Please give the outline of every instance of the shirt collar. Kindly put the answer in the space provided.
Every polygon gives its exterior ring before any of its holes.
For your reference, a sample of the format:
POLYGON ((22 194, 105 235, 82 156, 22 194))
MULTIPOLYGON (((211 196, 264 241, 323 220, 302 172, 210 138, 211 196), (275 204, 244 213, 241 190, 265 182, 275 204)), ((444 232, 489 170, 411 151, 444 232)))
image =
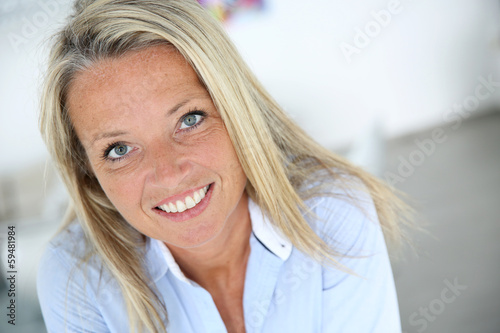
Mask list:
MULTIPOLYGON (((288 259, 292 251, 292 243, 282 234, 280 230, 271 223, 266 215, 262 211, 258 205, 249 198, 249 209, 252 225, 253 234, 262 244, 269 251, 284 261, 288 259)), ((147 248, 148 255, 152 255, 161 261, 165 264, 155 268, 154 267, 158 265, 158 261, 151 259, 148 263, 152 277, 156 283, 170 268, 173 275, 180 280, 189 284, 194 284, 183 273, 166 245, 161 241, 154 239, 149 239, 148 250, 147 248)))
POLYGON ((292 251, 292 244, 281 232, 276 226, 274 226, 256 203, 249 199, 249 209, 252 225, 253 232, 256 238, 270 251, 284 261, 288 259, 292 251))

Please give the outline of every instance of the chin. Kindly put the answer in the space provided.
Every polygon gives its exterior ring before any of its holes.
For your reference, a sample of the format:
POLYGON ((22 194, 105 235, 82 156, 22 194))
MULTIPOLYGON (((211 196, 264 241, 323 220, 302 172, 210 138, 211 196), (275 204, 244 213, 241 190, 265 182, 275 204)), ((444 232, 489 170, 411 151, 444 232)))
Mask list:
POLYGON ((201 225, 196 228, 191 229, 183 232, 173 239, 171 234, 163 240, 166 244, 181 248, 194 248, 202 246, 207 244, 219 236, 224 227, 225 223, 222 223, 208 226, 206 225, 201 225))

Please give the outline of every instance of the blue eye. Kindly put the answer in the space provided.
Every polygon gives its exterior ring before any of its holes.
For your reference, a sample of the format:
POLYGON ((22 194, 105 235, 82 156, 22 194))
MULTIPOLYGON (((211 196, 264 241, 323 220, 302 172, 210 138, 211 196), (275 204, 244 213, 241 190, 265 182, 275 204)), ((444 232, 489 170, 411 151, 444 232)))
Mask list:
POLYGON ((117 144, 109 150, 108 157, 113 160, 113 159, 117 159, 121 158, 127 154, 132 150, 132 147, 128 146, 124 144, 117 144))
POLYGON ((190 113, 192 114, 189 114, 182 119, 182 123, 180 129, 183 129, 188 128, 194 126, 199 123, 202 118, 202 115, 200 114, 190 113))

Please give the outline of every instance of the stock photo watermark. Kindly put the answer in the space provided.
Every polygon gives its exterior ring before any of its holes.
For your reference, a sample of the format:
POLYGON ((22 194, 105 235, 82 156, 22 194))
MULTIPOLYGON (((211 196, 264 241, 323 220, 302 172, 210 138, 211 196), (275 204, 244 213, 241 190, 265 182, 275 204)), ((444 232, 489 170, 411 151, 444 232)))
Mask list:
POLYGON ((6 272, 7 290, 8 303, 6 316, 8 324, 12 325, 16 325, 16 294, 17 290, 16 286, 17 282, 17 261, 16 257, 17 253, 16 246, 16 230, 15 226, 7 226, 6 238, 7 256, 6 260, 7 268, 6 272))
MULTIPOLYGON (((432 155, 437 151, 438 145, 445 142, 448 138, 446 131, 446 127, 439 127, 432 130, 430 137, 422 139, 415 139, 414 141, 416 148, 406 156, 400 155, 398 157, 397 173, 388 171, 384 172, 384 178, 386 182, 392 186, 404 182, 432 155)), ((480 107, 480 102, 489 99, 500 86, 500 81, 495 81, 491 73, 487 78, 482 76, 478 77, 478 82, 472 94, 463 99, 462 103, 456 103, 449 109, 444 112, 442 116, 443 121, 447 124, 451 124, 450 128, 455 131, 460 127, 464 119, 468 118, 480 107)))
POLYGON ((360 54, 362 50, 369 46, 374 39, 380 35, 385 28, 389 26, 392 21, 394 16, 399 15, 403 10, 403 6, 400 0, 390 0, 387 4, 385 9, 373 10, 370 12, 371 20, 364 24, 363 28, 357 26, 353 29, 355 33, 351 43, 343 41, 339 46, 342 53, 348 64, 350 64, 354 55, 360 54))
POLYGON ((11 46, 17 54, 19 53, 25 45, 29 44, 30 41, 40 34, 40 32, 51 24, 53 19, 60 13, 61 7, 67 5, 67 2, 63 0, 40 0, 36 2, 36 11, 32 14, 22 16, 20 20, 21 22, 21 28, 16 32, 8 32, 7 37, 11 46))
POLYGON ((458 282, 458 278, 455 278, 451 281, 446 278, 443 282, 445 286, 440 292, 439 297, 433 299, 425 306, 420 306, 418 310, 409 315, 408 322, 411 326, 416 328, 418 333, 422 333, 428 328, 429 324, 435 321, 445 311, 448 306, 456 301, 458 297, 462 295, 462 292, 469 287, 458 282))

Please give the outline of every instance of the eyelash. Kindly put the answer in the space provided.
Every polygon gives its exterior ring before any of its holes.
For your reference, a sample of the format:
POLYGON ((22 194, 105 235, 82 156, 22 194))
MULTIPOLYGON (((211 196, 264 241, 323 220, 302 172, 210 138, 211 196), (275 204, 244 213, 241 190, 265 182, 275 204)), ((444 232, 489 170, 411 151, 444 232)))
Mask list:
MULTIPOLYGON (((197 115, 201 116, 201 119, 195 124, 194 125, 184 129, 181 130, 184 132, 188 132, 195 129, 196 128, 203 123, 207 115, 207 113, 203 111, 196 109, 191 111, 190 111, 183 115, 179 120, 180 123, 182 123, 186 117, 190 116, 191 115, 197 115)), ((121 157, 115 158, 110 158, 109 155, 112 150, 116 147, 120 145, 126 145, 123 141, 119 141, 111 144, 106 148, 103 154, 102 158, 107 161, 116 162, 117 162, 128 156, 130 154, 127 154, 121 157)))
POLYGON ((191 115, 197 115, 201 116, 201 119, 195 124, 194 125, 184 129, 181 130, 185 132, 188 131, 190 131, 196 128, 203 123, 207 115, 207 113, 198 109, 195 109, 188 112, 181 117, 179 121, 182 125, 182 123, 184 120, 186 118, 191 115))
POLYGON ((122 156, 117 158, 110 158, 109 155, 112 150, 116 147, 120 145, 126 145, 124 142, 120 141, 113 143, 106 148, 103 154, 102 159, 107 160, 105 161, 117 162, 121 160, 127 156, 128 154, 122 156))

